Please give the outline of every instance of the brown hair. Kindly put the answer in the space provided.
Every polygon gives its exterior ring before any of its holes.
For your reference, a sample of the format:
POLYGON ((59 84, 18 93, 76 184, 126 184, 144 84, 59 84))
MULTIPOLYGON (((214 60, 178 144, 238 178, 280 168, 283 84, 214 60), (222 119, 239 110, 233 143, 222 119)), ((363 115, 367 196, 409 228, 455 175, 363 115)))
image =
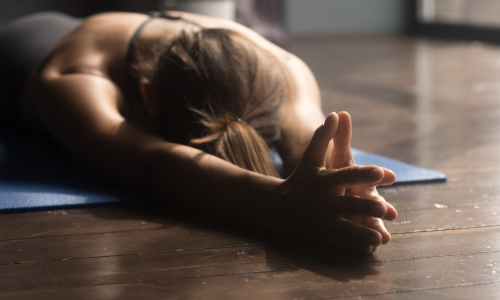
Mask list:
POLYGON ((197 31, 186 31, 181 33, 159 57, 149 77, 144 70, 141 75, 151 80, 153 91, 153 100, 154 114, 152 120, 154 130, 168 141, 192 145, 246 169, 268 175, 279 176, 268 149, 279 141, 281 108, 287 89, 287 80, 281 65, 272 54, 256 45, 242 35, 232 31, 223 29, 202 29, 197 31))

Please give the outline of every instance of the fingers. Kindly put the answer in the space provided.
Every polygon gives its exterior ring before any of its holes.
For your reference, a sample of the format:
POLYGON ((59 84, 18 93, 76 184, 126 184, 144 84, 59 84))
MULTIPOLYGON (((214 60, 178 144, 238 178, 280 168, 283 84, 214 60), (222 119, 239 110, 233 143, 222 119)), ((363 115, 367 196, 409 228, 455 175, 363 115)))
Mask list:
POLYGON ((386 215, 382 218, 385 220, 392 221, 396 219, 398 215, 397 211, 390 203, 386 202, 384 203, 386 206, 386 215))
POLYGON ((396 209, 381 196, 377 194, 377 196, 376 197, 372 197, 368 196, 362 198, 375 200, 383 204, 386 208, 386 215, 381 218, 385 220, 391 221, 397 218, 397 214, 398 216, 396 209))
POLYGON ((334 170, 327 170, 331 172, 326 175, 326 184, 333 187, 345 187, 343 188, 351 187, 359 185, 376 185, 382 180, 384 175, 384 171, 380 167, 374 166, 353 166, 351 167, 345 167, 340 169, 334 170))
POLYGON ((364 188, 363 186, 359 187, 355 187, 348 189, 352 191, 352 193, 350 196, 353 195, 360 198, 373 200, 379 202, 386 207, 386 212, 385 216, 381 217, 382 219, 390 221, 394 220, 397 216, 397 212, 396 209, 381 196, 378 193, 375 187, 364 188))
POLYGON ((382 167, 382 169, 384 173, 384 177, 381 182, 380 182, 377 184, 383 186, 387 185, 390 185, 394 183, 396 179, 396 175, 390 170, 382 167))
POLYGON ((352 124, 350 116, 347 112, 342 112, 338 114, 339 119, 337 131, 333 139, 334 140, 334 144, 330 161, 330 168, 336 169, 348 166, 352 166, 355 165, 353 157, 351 151, 350 147, 352 135, 352 124))
POLYGON ((352 215, 358 215, 369 216, 377 218, 383 218, 387 212, 387 208, 385 204, 379 201, 374 200, 355 197, 341 196, 343 197, 335 197, 335 199, 329 199, 323 210, 334 212, 352 215))
POLYGON ((302 159, 302 163, 319 167, 324 167, 325 162, 325 156, 330 140, 332 140, 337 130, 338 126, 338 116, 336 113, 332 113, 327 116, 324 124, 317 129, 314 134, 309 145, 305 151, 302 159))
POLYGON ((372 229, 380 233, 382 238, 382 239, 381 243, 385 245, 385 244, 389 243, 391 239, 391 235, 390 234, 387 230, 384 223, 380 218, 376 218, 365 216, 356 215, 352 216, 352 215, 347 218, 357 223, 372 229))
POLYGON ((332 238, 337 238, 337 240, 332 240, 329 242, 339 244, 340 242, 342 247, 360 253, 364 253, 369 254, 373 252, 374 248, 382 244, 383 238, 380 232, 364 226, 361 226, 355 222, 350 220, 345 219, 341 221, 343 222, 338 222, 335 231, 331 233, 332 238))
MULTIPOLYGON (((334 169, 339 169, 344 167, 356 165, 354 159, 352 155, 350 146, 352 137, 352 123, 350 115, 344 111, 338 114, 338 128, 333 139, 334 141, 334 145, 331 156, 330 167, 334 169)), ((384 177, 382 181, 377 184, 379 185, 389 185, 395 182, 396 176, 392 171, 386 168, 382 168, 384 172, 384 177)))
POLYGON ((382 244, 385 245, 390 242, 391 238, 391 236, 389 232, 388 232, 382 219, 378 218, 366 217, 365 226, 374 230, 380 233, 382 237, 382 244))

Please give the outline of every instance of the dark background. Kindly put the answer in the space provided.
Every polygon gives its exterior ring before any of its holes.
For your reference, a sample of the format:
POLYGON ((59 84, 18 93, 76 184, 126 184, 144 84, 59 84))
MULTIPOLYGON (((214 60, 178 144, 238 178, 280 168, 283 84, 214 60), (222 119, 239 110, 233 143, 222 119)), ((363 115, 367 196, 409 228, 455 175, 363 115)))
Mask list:
MULTIPOLYGON (((97 13, 109 11, 139 12, 146 13, 164 8, 161 0, 0 0, 0 28, 15 18, 32 13, 43 11, 55 11, 62 12, 75 17, 83 18, 97 13)), ((260 34, 272 41, 276 43, 283 41, 286 37, 283 13, 284 13, 283 4, 284 0, 235 0, 236 6, 235 21, 255 30, 260 34)))
POLYGON ((63 12, 76 17, 85 17, 99 12, 108 11, 126 11, 147 12, 158 8, 158 0, 69 0, 0 0, 0 26, 4 25, 11 20, 17 17, 36 12, 49 10, 63 12))

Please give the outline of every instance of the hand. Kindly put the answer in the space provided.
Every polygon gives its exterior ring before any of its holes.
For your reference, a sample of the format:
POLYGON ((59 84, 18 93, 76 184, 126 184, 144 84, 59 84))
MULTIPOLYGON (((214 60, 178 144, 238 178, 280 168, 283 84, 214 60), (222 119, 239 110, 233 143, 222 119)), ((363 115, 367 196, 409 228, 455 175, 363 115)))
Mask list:
MULTIPOLYGON (((386 244, 390 241, 391 237, 384 224, 382 219, 389 220, 394 220, 397 216, 397 212, 391 204, 387 203, 383 197, 378 194, 376 187, 378 185, 388 185, 393 183, 396 178, 394 173, 386 168, 382 168, 384 174, 382 180, 375 185, 371 184, 361 184, 346 190, 346 195, 376 200, 382 203, 386 206, 386 214, 382 218, 376 218, 371 216, 351 214, 343 216, 357 223, 377 231, 382 235, 382 244, 386 244)), ((356 165, 352 155, 350 145, 352 134, 352 130, 351 119, 348 113, 342 112, 338 114, 339 120, 338 129, 334 137, 334 146, 332 152, 330 164, 330 168, 334 169, 338 169, 346 167, 351 167, 356 165)))
POLYGON ((371 166, 351 166, 328 170, 325 165, 325 155, 329 143, 336 134, 339 123, 339 117, 332 112, 327 118, 324 124, 317 129, 299 165, 293 174, 280 185, 278 198, 271 204, 267 226, 276 231, 307 241, 363 253, 371 253, 384 241, 381 232, 378 228, 345 218, 344 215, 356 216, 360 215, 375 219, 386 217, 388 206, 378 199, 368 199, 357 197, 345 196, 345 189, 375 186, 385 180, 385 171, 379 167, 371 166))

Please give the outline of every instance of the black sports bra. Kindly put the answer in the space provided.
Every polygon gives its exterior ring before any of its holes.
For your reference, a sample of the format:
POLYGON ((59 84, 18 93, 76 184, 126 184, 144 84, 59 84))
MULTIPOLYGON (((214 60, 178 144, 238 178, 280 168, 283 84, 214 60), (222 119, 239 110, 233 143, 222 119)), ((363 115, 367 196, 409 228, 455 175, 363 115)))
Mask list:
POLYGON ((172 16, 165 12, 159 12, 155 11, 150 13, 150 18, 141 23, 134 33, 131 38, 128 46, 126 59, 127 67, 129 69, 134 60, 136 48, 136 44, 143 30, 148 23, 157 18, 161 18, 175 21, 179 20, 184 21, 197 26, 202 27, 198 23, 185 19, 180 16, 172 16))

